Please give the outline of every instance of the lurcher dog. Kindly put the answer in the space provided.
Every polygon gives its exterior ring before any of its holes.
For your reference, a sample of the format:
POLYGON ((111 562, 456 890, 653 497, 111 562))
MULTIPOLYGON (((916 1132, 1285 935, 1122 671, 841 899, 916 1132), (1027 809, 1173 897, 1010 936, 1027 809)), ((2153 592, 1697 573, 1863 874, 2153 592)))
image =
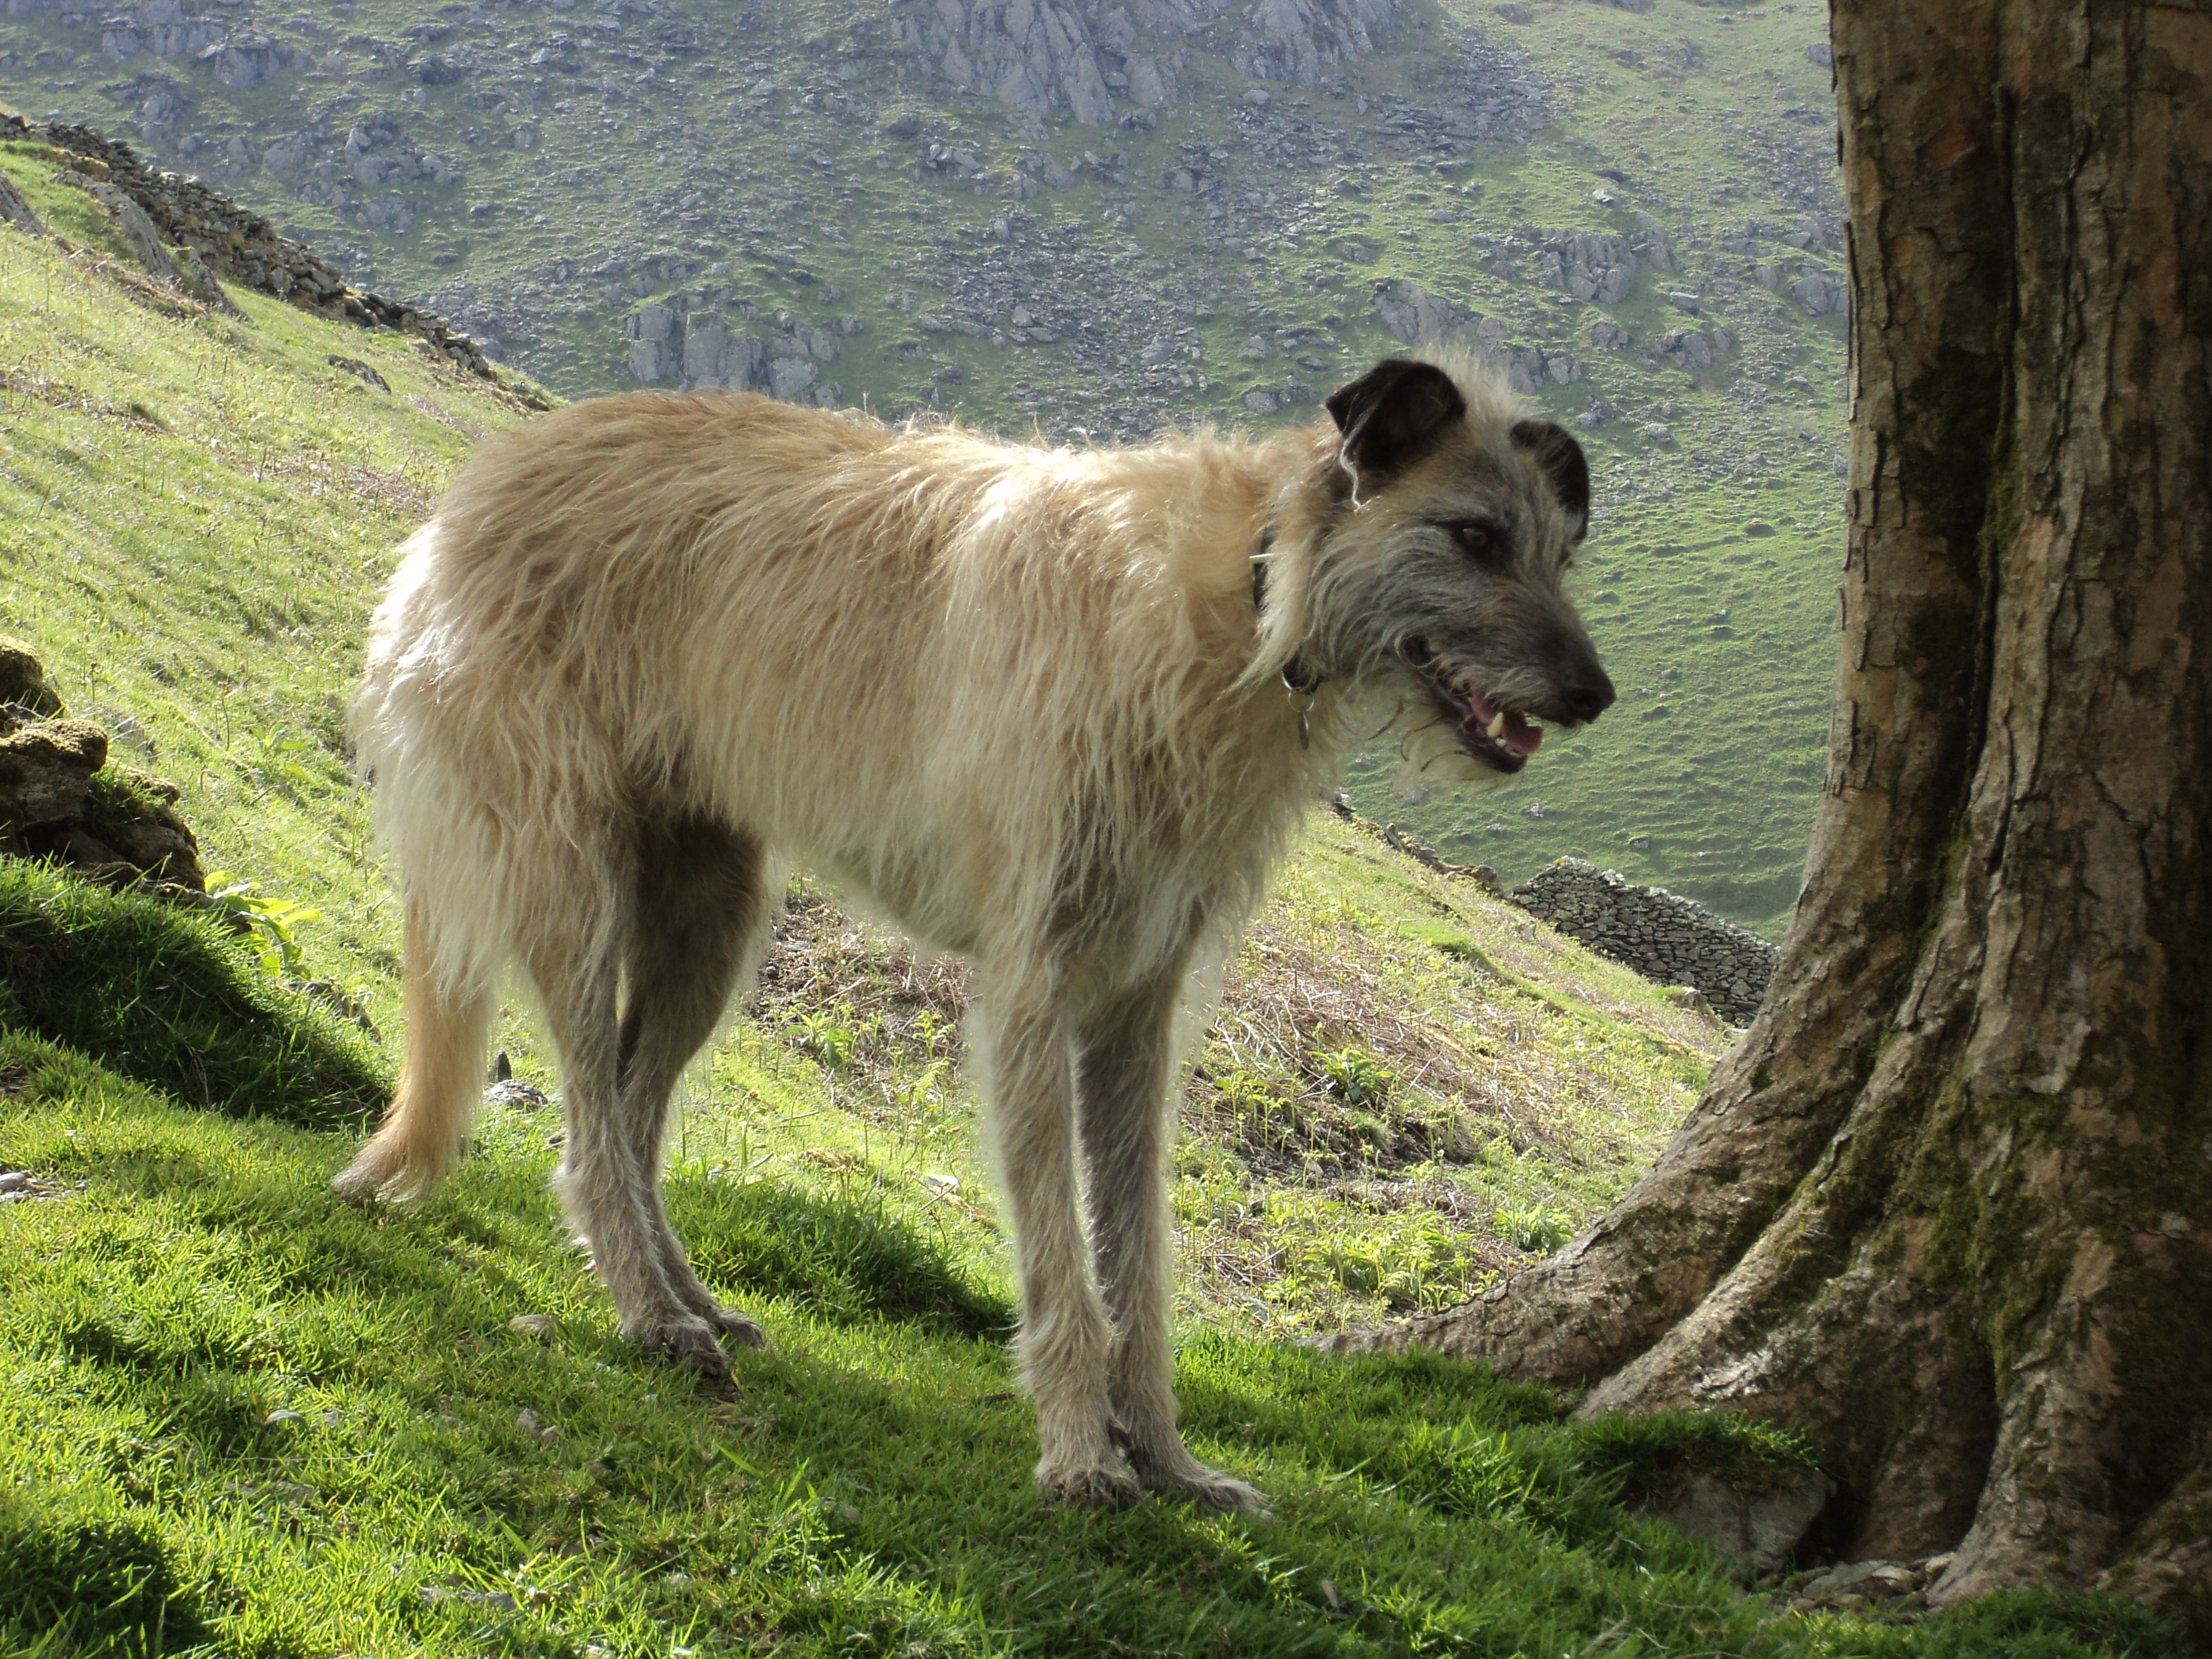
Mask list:
POLYGON ((721 1339, 763 1340, 696 1278, 659 1202, 664 1133, 672 1090, 763 951, 790 857, 804 860, 927 942, 975 963, 986 1090, 1017 1243, 1023 1375, 1038 1413, 1044 1491, 1084 1505, 1120 1504, 1144 1487, 1257 1515, 1261 1497, 1184 1449, 1171 1385, 1169 1095, 1186 984, 1232 945, 1285 842, 1367 720, 1407 715, 1411 763, 1473 774, 1517 771, 1551 723, 1589 721, 1614 695, 1562 581, 1588 524, 1589 477, 1579 446, 1470 366, 1392 358, 1327 399, 1328 422, 1254 441, 1200 434, 1126 450, 1008 446, 955 429, 908 430, 748 396, 635 394, 578 404, 484 446, 404 554, 374 621, 355 726, 404 888, 405 1063, 388 1119, 335 1184, 353 1197, 420 1193, 453 1158, 480 1088, 490 1011, 510 960, 535 983, 562 1058, 568 1135, 557 1183, 630 1338, 721 1374, 721 1339))

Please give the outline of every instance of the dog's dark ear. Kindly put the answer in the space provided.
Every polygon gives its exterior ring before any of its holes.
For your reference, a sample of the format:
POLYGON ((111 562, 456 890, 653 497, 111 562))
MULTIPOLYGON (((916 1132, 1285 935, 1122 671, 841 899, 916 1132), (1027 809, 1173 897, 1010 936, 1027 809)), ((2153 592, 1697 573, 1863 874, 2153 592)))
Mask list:
POLYGON ((1386 359, 1361 379, 1334 392, 1324 404, 1342 434, 1340 457, 1356 481, 1378 481, 1418 460, 1435 447, 1447 427, 1465 414, 1465 401, 1451 378, 1434 366, 1402 358, 1386 359))
POLYGON ((1524 420, 1513 426, 1510 437, 1516 446, 1531 453, 1568 519, 1570 540, 1578 544, 1587 533, 1589 520, 1590 492, 1589 473, 1584 453, 1577 440, 1561 426, 1547 421, 1524 420))

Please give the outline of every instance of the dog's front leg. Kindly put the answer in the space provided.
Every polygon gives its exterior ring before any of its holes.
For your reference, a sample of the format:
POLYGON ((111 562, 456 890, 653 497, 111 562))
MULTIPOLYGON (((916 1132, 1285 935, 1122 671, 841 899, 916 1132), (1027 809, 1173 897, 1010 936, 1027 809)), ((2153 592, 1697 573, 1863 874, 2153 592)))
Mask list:
POLYGON ((997 1148, 1012 1213, 1021 1305, 1018 1348, 1024 1380, 1037 1411, 1042 1455, 1035 1475, 1047 1495, 1088 1507, 1118 1507, 1133 1500, 1140 1488, 1112 1438, 1108 1376, 1111 1331, 1091 1278, 1079 1200, 1071 1042, 1051 972, 1028 969, 995 974, 983 988, 982 1003, 989 1059, 989 1103, 997 1148))
POLYGON ((1166 1179, 1172 1116, 1167 1096, 1175 1069, 1174 1035, 1182 975, 1178 970, 1117 1002, 1083 1025, 1078 1048, 1080 1122, 1096 1268, 1115 1328, 1109 1392, 1120 1442, 1139 1480, 1148 1488, 1257 1518, 1267 1517, 1265 1499, 1255 1488, 1201 1462, 1186 1449, 1178 1429, 1171 1337, 1173 1245, 1166 1179))

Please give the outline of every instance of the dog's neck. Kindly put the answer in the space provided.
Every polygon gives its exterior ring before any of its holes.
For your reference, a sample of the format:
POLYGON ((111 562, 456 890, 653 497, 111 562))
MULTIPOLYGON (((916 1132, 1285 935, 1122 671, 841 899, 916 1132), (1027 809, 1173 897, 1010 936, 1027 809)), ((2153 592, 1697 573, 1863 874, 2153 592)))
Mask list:
MULTIPOLYGON (((1295 701, 1309 702, 1322 683, 1324 676, 1308 662, 1302 650, 1293 654, 1281 671, 1281 680, 1287 691, 1295 701)), ((1272 524, 1263 526, 1257 546, 1251 556, 1252 595, 1256 622, 1264 616, 1269 563, 1276 535, 1272 524)), ((1304 732, 1304 710, 1300 710, 1302 738, 1304 732)))

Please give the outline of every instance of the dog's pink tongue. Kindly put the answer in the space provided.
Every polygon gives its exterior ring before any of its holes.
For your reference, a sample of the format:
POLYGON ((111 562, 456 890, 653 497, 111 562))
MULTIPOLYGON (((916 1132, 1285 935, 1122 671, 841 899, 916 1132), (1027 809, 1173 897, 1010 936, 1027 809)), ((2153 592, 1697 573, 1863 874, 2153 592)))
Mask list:
POLYGON ((1545 734, 1543 728, 1531 724, 1516 714, 1509 713, 1502 740, 1505 746, 1523 756, 1532 756, 1540 749, 1545 734))

